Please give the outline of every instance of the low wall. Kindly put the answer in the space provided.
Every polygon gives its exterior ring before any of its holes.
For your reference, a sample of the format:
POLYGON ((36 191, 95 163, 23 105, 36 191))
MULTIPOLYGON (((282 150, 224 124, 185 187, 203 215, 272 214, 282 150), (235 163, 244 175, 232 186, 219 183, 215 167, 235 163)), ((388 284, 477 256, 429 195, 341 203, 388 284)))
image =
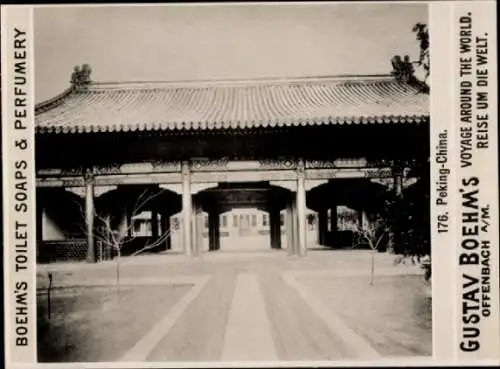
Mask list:
POLYGON ((69 240, 39 241, 37 244, 37 263, 45 263, 69 261, 85 261, 87 256, 87 241, 84 239, 73 239, 69 240))

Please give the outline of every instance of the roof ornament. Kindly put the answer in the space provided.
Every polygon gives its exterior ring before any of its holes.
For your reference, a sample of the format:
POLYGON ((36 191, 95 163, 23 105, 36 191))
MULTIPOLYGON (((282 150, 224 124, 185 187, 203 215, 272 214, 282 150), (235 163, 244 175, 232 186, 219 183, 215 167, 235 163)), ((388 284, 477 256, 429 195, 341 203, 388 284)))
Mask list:
POLYGON ((414 69, 412 63, 411 63, 408 55, 405 55, 403 60, 398 54, 391 59, 391 63, 393 67, 392 75, 400 82, 409 83, 412 78, 414 74, 414 69))
POLYGON ((91 79, 90 76, 92 71, 90 65, 88 64, 84 64, 80 67, 78 65, 74 67, 74 70, 71 76, 71 83, 74 88, 78 90, 86 89, 86 87, 91 83, 91 79))
POLYGON ((405 55, 403 59, 398 54, 391 59, 391 62, 393 69, 391 73, 399 83, 406 84, 418 89, 422 93, 429 94, 429 87, 426 82, 419 79, 415 74, 415 69, 413 65, 415 62, 410 61, 409 55, 405 55))

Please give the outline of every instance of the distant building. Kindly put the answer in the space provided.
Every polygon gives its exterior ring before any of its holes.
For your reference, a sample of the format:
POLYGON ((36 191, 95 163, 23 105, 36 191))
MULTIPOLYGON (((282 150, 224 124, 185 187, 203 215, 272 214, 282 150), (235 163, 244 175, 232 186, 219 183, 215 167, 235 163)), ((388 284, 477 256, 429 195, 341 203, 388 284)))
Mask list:
MULTIPOLYGON (((221 237, 234 237, 264 235, 269 235, 270 231, 270 224, 269 213, 255 209, 242 209, 240 210, 232 210, 226 213, 219 215, 221 237)), ((153 235, 152 216, 152 212, 143 212, 131 218, 133 226, 132 235, 138 237, 148 237, 153 235)), ((171 230, 173 233, 181 231, 182 215, 175 215, 170 218, 171 226, 171 230)), ((308 224, 308 230, 312 231, 316 229, 317 221, 315 212, 309 211, 308 216, 313 218, 308 224)), ((208 238, 209 222, 209 218, 208 214, 203 214, 203 236, 208 238)), ((285 230, 285 216, 284 212, 280 214, 280 225, 282 234, 285 230)), ((160 225, 161 217, 157 216, 160 225)))

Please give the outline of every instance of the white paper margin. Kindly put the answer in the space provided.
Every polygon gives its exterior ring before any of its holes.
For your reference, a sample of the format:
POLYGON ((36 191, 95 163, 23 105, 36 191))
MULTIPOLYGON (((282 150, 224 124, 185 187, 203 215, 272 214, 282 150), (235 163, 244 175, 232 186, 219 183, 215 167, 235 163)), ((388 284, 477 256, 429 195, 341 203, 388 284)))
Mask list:
POLYGON ((21 362, 27 363, 36 361, 36 263, 35 204, 34 117, 34 42, 32 21, 33 9, 28 6, 2 7, 1 33, 2 37, 2 140, 3 170, 4 254, 5 363, 21 362), (26 32, 26 84, 18 87, 26 91, 27 117, 22 119, 27 129, 15 129, 15 86, 13 76, 15 65, 14 42, 15 28, 26 32), (23 320, 23 314, 16 314, 17 310, 16 297, 27 291, 28 331, 26 335, 21 334, 27 325, 18 323, 23 320), (17 251, 16 245, 23 242, 19 237, 27 231, 27 253, 17 251), (26 270, 15 272, 17 257, 19 262, 25 256, 27 257, 26 270), (17 338, 27 337, 28 346, 16 345, 17 338), (21 202, 27 205, 26 212, 17 207, 21 202), (18 177, 22 174, 27 179, 15 178, 15 172, 20 170, 18 177), (28 190, 26 200, 21 189, 26 186, 28 190), (29 165, 24 170, 21 161, 26 161, 29 165), (27 283, 27 290, 23 291, 22 285, 23 281, 27 283), (16 222, 28 226, 16 226, 16 222), (26 144, 26 149, 21 149, 26 144))
MULTIPOLYGON (((495 74, 490 76, 490 103, 495 106, 490 109, 490 149, 477 156, 473 170, 475 174, 489 181, 487 187, 481 187, 481 202, 488 201, 491 206, 491 225, 498 225, 497 124, 496 87, 496 31, 495 16, 496 4, 492 1, 454 2, 445 1, 429 3, 430 16, 429 21, 431 52, 431 159, 435 158, 436 134, 443 129, 449 129, 449 163, 452 171, 449 177, 449 210, 451 218, 450 232, 438 234, 436 218, 440 209, 436 209, 431 202, 433 279, 433 358, 386 358, 376 362, 369 362, 370 366, 396 366, 499 364, 498 279, 498 226, 492 226, 490 236, 494 248, 491 256, 492 270, 497 274, 492 276, 492 286, 496 291, 496 298, 491 309, 497 313, 497 319, 482 330, 489 344, 477 356, 471 357, 461 354, 458 349, 460 335, 458 322, 461 307, 459 269, 457 265, 460 225, 458 213, 460 202, 457 184, 463 174, 457 167, 459 147, 456 125, 457 119, 456 56, 457 38, 456 15, 463 12, 473 11, 475 28, 488 29, 490 46, 490 72, 495 74)), ((14 137, 20 134, 12 129, 12 82, 10 78, 13 63, 9 62, 12 37, 10 31, 13 26, 21 27, 29 33, 29 53, 33 56, 33 8, 29 6, 2 6, 2 98, 4 231, 4 275, 5 293, 4 297, 5 315, 5 358, 8 367, 31 368, 36 360, 36 292, 35 197, 34 150, 22 152, 14 147, 14 137), (15 348, 12 343, 14 310, 13 291, 16 275, 13 271, 14 224, 15 220, 28 222, 30 269, 22 278, 30 281, 30 325, 29 338, 31 345, 27 348, 15 348), (30 189, 29 213, 20 215, 12 211, 15 199, 12 190, 14 185, 13 170, 14 161, 21 159, 30 161, 28 185, 30 189)), ((290 362, 213 363, 187 362, 151 363, 84 363, 87 368, 100 368, 121 367, 125 368, 194 367, 265 367, 288 366, 301 367, 354 366, 367 366, 367 361, 290 362)), ((34 107, 34 62, 32 58, 28 63, 30 103, 34 107)), ((38 368, 82 368, 82 363, 63 364, 37 364, 38 368)), ((31 109, 30 128, 25 134, 31 148, 34 144, 34 109, 31 109)), ((435 183, 431 183, 431 201, 435 201, 435 183)), ((433 162, 430 171, 434 175, 436 168, 433 162)))
MULTIPOLYGON (((486 359, 496 359, 498 364, 500 356, 500 328, 498 316, 500 310, 499 299, 499 281, 498 186, 498 144, 497 83, 497 58, 496 3, 491 1, 470 1, 456 3, 453 7, 451 25, 454 35, 453 70, 454 106, 454 140, 452 156, 455 161, 456 175, 455 201, 456 211, 456 253, 454 269, 455 283, 455 300, 456 306, 454 313, 456 341, 456 357, 460 364, 476 363, 486 359), (463 247, 465 239, 479 239, 480 243, 486 240, 491 242, 490 249, 489 262, 491 270, 490 281, 490 300, 492 316, 488 318, 482 317, 479 324, 464 322, 464 317, 470 317, 472 312, 481 315, 482 307, 479 311, 471 310, 468 314, 463 314, 464 293, 469 293, 475 290, 477 286, 464 287, 470 280, 463 276, 467 275, 481 279, 482 265, 459 265, 460 254, 480 252, 481 247, 470 251, 463 247), (479 236, 464 235, 464 226, 470 231, 474 223, 464 222, 462 214, 474 210, 463 206, 462 194, 479 188, 478 202, 479 236), (466 108, 460 104, 460 83, 465 80, 472 81, 472 124, 461 122, 461 110, 466 108), (473 126, 472 151, 472 167, 461 167, 462 149, 465 137, 461 137, 461 128, 473 126), (460 37, 467 38, 467 34, 461 34, 460 18, 470 15, 472 21, 472 52, 462 54, 460 46, 460 37), (489 148, 477 148, 477 116, 485 113, 489 115, 488 140, 489 148), (461 349, 462 342, 466 344, 467 340, 464 336, 464 327, 480 328, 480 336, 470 340, 477 340, 480 345, 478 350, 469 352, 461 349), (475 37, 484 37, 486 33, 488 41, 488 63, 482 66, 476 64, 477 45, 482 44, 475 37), (472 56, 472 76, 460 77, 460 57, 467 58, 472 56), (476 107, 476 94, 479 90, 488 93, 489 108, 482 110, 476 107), (477 69, 488 70, 488 87, 477 87, 477 69), (489 219, 482 219, 482 208, 489 206, 489 219), (479 178, 479 184, 466 186, 463 181, 471 183, 473 177, 479 178), (489 225, 486 233, 482 229, 486 221, 489 225)), ((479 282, 480 290, 477 296, 483 304, 482 288, 486 286, 479 282)), ((480 262, 486 261, 486 257, 480 256, 480 262)), ((468 32, 466 26, 463 31, 468 32)))

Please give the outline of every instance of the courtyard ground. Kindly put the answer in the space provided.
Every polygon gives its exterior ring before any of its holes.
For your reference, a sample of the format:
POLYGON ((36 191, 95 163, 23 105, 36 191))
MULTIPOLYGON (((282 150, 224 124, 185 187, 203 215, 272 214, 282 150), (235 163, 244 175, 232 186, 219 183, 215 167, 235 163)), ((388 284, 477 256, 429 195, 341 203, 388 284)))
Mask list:
POLYGON ((388 357, 428 356, 432 354, 431 301, 425 287, 421 267, 410 265, 393 265, 394 255, 376 253, 374 285, 369 284, 369 251, 339 251, 317 248, 309 251, 306 258, 290 257, 286 250, 224 251, 203 254, 200 258, 190 259, 179 253, 170 253, 123 258, 120 270, 120 291, 116 285, 116 264, 112 261, 95 264, 60 264, 40 265, 38 269, 38 309, 39 361, 134 361, 283 361, 358 360, 388 357), (49 319, 47 297, 48 273, 52 273, 51 313, 49 319))

